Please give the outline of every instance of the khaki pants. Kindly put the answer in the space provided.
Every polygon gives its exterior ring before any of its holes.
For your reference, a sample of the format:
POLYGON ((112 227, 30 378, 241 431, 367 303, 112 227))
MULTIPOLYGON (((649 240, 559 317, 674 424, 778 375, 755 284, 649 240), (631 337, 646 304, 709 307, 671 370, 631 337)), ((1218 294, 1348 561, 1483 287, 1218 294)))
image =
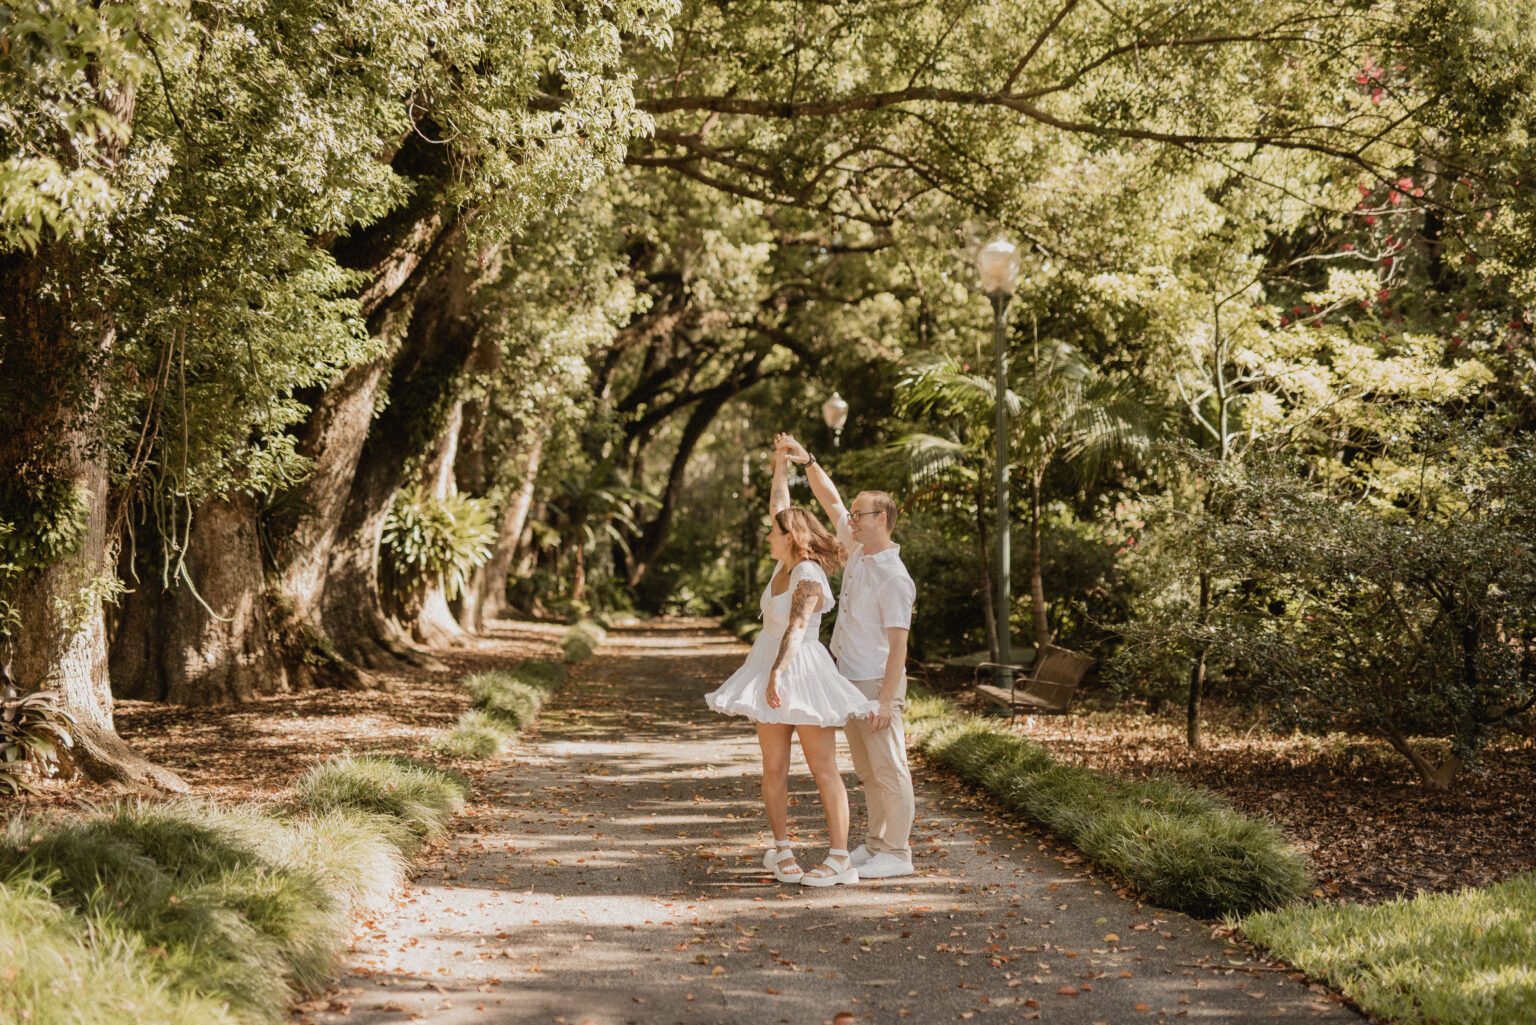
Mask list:
MULTIPOLYGON (((868 824, 864 845, 872 854, 889 853, 911 863, 910 834, 915 812, 913 788, 908 764, 902 716, 905 686, 895 702, 891 724, 883 730, 872 730, 867 718, 849 718, 844 728, 852 760, 864 792, 868 824)), ((867 697, 878 700, 882 680, 851 681, 867 697)))

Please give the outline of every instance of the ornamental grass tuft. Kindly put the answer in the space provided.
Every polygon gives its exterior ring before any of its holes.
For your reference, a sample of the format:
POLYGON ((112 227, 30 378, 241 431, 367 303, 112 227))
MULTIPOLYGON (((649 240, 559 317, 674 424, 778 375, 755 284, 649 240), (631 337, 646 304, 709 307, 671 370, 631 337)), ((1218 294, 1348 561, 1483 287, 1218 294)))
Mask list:
POLYGON ((529 659, 520 663, 510 672, 518 681, 547 694, 552 692, 564 682, 570 673, 567 666, 561 663, 545 659, 529 659))
POLYGON ((407 758, 364 755, 337 758, 313 767, 296 786, 301 803, 315 814, 342 808, 394 817, 406 827, 394 837, 403 852, 409 853, 423 842, 443 834, 450 819, 462 809, 470 787, 463 777, 407 758))
POLYGON ((404 852, 442 829, 469 792, 462 778, 403 758, 343 758, 316 767, 300 783, 301 797, 313 813, 288 816, 252 806, 223 807, 187 800, 155 805, 127 801, 65 825, 13 818, 0 836, 0 967, 0 1020, 83 1025, 279 1022, 294 998, 322 991, 334 978, 354 911, 380 906, 405 877, 404 852))
POLYGON ((979 717, 942 721, 942 711, 925 705, 919 748, 930 757, 996 797, 1010 809, 1034 821, 1124 877, 1151 900, 1163 906, 1205 916, 1236 915, 1282 906, 1303 897, 1313 885, 1309 869, 1272 824, 1244 816, 1206 792, 1166 780, 1120 781, 1085 768, 1058 763, 1045 748, 979 717))
POLYGON ((522 681, 513 673, 506 671, 474 673, 462 682, 471 695, 473 707, 482 711, 489 717, 499 721, 514 731, 530 721, 537 713, 544 699, 545 692, 522 681))
POLYGON ((435 734, 428 743, 434 752, 451 758, 478 760, 493 758, 505 752, 511 735, 503 720, 480 708, 471 708, 462 713, 453 727, 435 734))
POLYGON ((568 664, 573 664, 584 660, 593 654, 606 638, 606 630, 592 619, 583 619, 572 625, 562 641, 563 660, 568 664))
POLYGON ((179 803, 159 806, 123 804, 87 821, 51 829, 14 824, 0 850, 0 862, 7 874, 45 882, 54 899, 79 911, 86 919, 112 933, 132 936, 157 953, 156 965, 171 988, 225 1001, 238 1013, 275 1019, 294 995, 317 992, 332 978, 345 940, 346 911, 312 870, 271 861, 240 831, 205 808, 179 803))
POLYGON ((1303 905, 1255 914, 1239 923, 1248 938, 1312 977, 1326 979, 1377 1019, 1409 1025, 1453 1022, 1457 1025, 1500 1025, 1536 1021, 1536 873, 1526 873, 1486 887, 1406 898, 1377 905, 1303 905))
POLYGON ((234 1025, 238 1017, 221 999, 202 995, 168 980, 160 957, 149 954, 145 943, 134 934, 89 923, 80 915, 55 903, 44 882, 22 874, 0 879, 0 987, 0 1021, 48 1025, 126 1025, 234 1025))
POLYGON ((518 730, 532 720, 550 694, 567 678, 569 670, 564 664, 542 659, 528 659, 511 669, 470 674, 461 681, 472 698, 472 707, 464 712, 452 728, 438 733, 428 742, 435 752, 453 758, 482 760, 502 754, 518 730))

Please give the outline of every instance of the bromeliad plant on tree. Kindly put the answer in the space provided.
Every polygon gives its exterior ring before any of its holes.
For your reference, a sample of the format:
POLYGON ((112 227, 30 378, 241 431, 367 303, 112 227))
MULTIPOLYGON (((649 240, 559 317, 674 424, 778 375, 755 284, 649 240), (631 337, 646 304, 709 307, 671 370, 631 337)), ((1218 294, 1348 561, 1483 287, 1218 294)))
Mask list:
POLYGON ((51 775, 57 770, 60 747, 69 748, 73 743, 68 727, 72 720, 59 705, 57 693, 49 690, 37 690, 22 697, 11 684, 9 670, 0 672, 4 688, 0 690, 0 788, 13 794, 33 790, 26 777, 33 774, 51 775))
POLYGON ((461 594, 470 574, 489 559, 496 534, 491 512, 484 502, 457 494, 438 499, 424 488, 402 490, 390 510, 382 533, 383 562, 393 583, 392 592, 406 615, 414 615, 428 586, 439 582, 449 600, 461 594))

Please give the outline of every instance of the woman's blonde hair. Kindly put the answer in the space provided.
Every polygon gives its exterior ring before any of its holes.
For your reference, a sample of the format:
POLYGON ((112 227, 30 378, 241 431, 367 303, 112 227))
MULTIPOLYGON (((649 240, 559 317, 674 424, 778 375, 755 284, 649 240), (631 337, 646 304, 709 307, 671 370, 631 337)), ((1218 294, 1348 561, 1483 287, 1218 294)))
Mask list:
POLYGON ((844 564, 846 556, 835 537, 828 532, 810 511, 802 507, 795 506, 778 512, 774 518, 777 525, 788 537, 795 562, 812 558, 830 575, 844 564))

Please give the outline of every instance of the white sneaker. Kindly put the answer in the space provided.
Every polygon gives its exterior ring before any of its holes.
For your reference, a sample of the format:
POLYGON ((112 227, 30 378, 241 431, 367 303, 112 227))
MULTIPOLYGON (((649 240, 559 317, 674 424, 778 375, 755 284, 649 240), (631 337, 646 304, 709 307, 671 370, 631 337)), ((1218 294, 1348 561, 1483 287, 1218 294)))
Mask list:
POLYGON ((870 861, 874 855, 871 853, 865 845, 860 845, 851 852, 850 859, 853 866, 857 868, 862 866, 870 861))
POLYGON ((912 874, 914 870, 909 862, 891 853, 883 852, 875 855, 862 865, 858 866, 859 877, 867 879, 890 878, 912 874))

